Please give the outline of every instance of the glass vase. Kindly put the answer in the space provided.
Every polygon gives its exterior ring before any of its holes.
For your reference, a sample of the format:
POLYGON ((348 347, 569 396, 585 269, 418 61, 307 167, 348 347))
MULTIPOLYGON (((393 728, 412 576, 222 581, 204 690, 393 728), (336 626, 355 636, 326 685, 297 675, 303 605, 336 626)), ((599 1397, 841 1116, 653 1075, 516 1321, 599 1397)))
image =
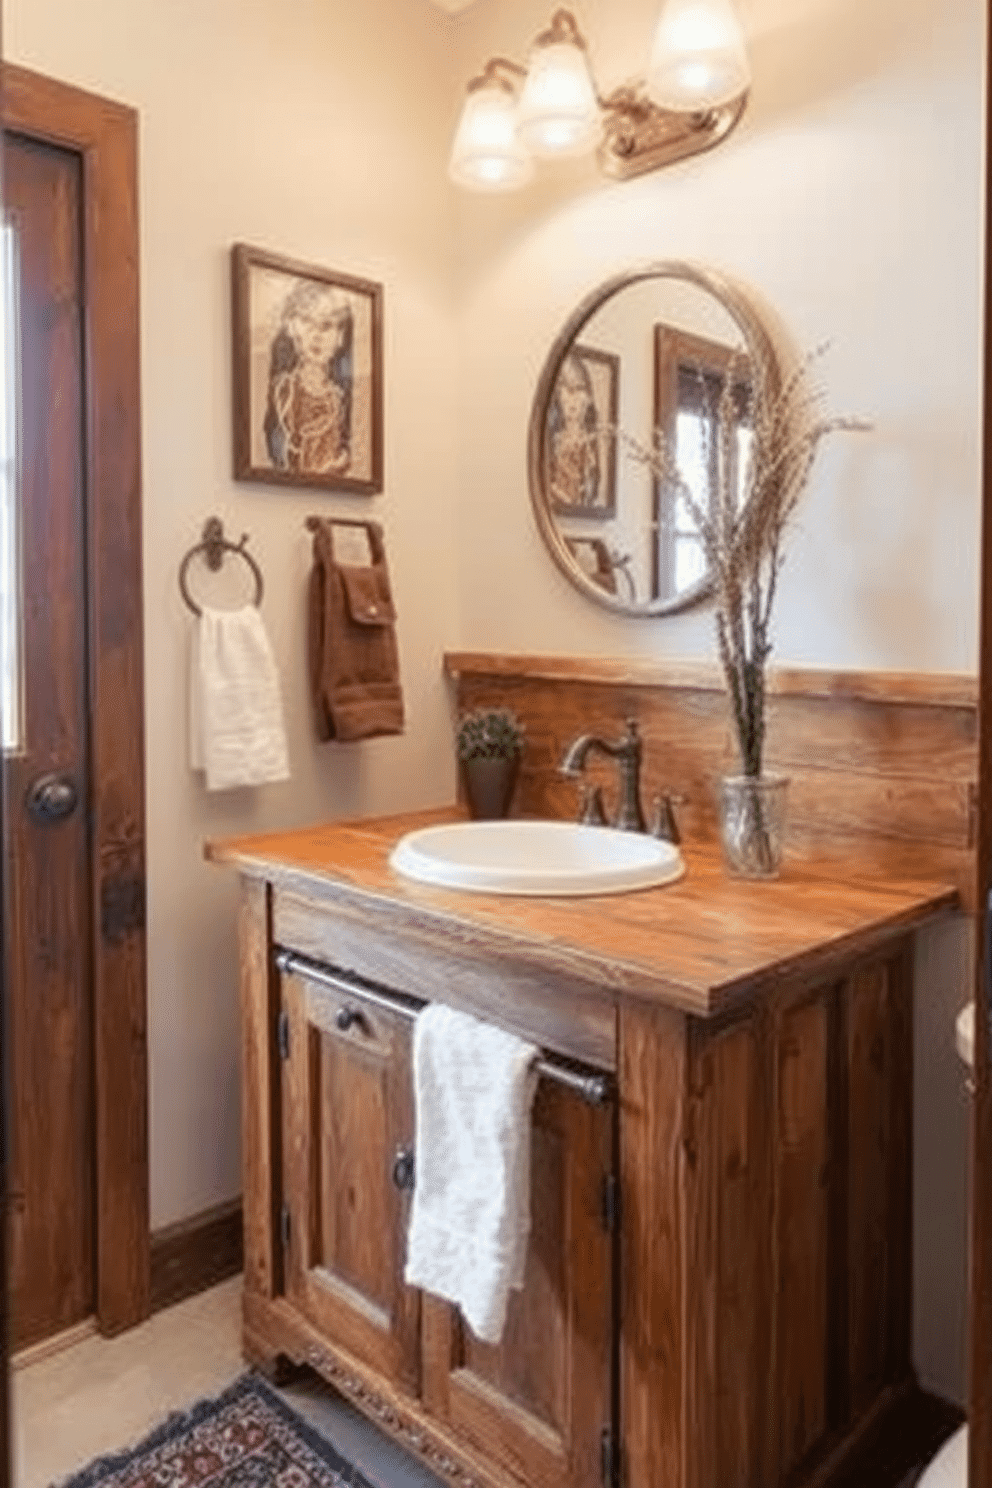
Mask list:
POLYGON ((721 839, 725 863, 729 872, 737 876, 759 879, 775 879, 781 867, 789 778, 777 775, 723 777, 720 783, 719 799, 721 839))

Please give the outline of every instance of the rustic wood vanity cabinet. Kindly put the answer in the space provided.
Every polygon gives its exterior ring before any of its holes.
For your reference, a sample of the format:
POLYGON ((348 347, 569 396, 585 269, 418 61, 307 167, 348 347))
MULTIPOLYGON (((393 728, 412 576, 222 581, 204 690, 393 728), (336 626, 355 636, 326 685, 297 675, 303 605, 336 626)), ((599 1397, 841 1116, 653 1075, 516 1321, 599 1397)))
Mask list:
POLYGON ((463 1488, 589 1488, 604 1481, 639 1488, 742 1488, 828 1483, 871 1426, 910 1386, 912 1043, 912 931, 955 905, 955 891, 937 885, 860 883, 795 865, 774 885, 731 881, 712 852, 688 850, 686 879, 667 888, 592 900, 517 900, 433 890, 398 878, 387 866, 390 846, 424 814, 213 845, 209 855, 240 868, 245 1192, 244 1348, 250 1360, 308 1363, 443 1477, 463 1488), (534 1038, 552 1066, 607 1075, 610 1099, 595 1105, 556 1078, 541 1077, 533 1117, 532 1233, 525 1290, 513 1298, 501 1346, 479 1344, 450 1306, 402 1283, 409 1183, 415 1176, 410 1011, 436 998, 534 1038))

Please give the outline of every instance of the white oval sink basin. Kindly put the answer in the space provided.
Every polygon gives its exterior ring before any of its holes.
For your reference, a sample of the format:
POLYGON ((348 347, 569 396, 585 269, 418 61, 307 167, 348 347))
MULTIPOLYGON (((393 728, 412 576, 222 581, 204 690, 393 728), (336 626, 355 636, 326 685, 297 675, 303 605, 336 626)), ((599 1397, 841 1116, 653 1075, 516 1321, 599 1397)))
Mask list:
POLYGON ((677 847, 648 835, 574 823, 550 821, 500 820, 453 823, 415 830, 401 839, 390 856, 391 867, 411 878, 438 886, 485 893, 545 896, 595 895, 624 892, 669 883, 681 877, 686 870, 677 847))

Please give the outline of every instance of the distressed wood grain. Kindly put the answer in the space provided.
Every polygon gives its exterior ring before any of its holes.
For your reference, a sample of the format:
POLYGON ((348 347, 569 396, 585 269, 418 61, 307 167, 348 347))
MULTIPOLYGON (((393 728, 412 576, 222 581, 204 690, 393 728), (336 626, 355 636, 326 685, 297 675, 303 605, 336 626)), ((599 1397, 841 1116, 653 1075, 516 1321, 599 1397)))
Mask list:
MULTIPOLYGON (((846 857, 885 874, 949 877, 971 909, 976 901, 974 856, 978 759, 977 681, 969 676, 818 671, 784 668, 770 672, 765 769, 790 776, 787 851, 796 858, 846 857)), ((574 816, 577 802, 576 784, 561 778, 558 767, 566 746, 581 732, 617 736, 626 717, 638 719, 644 741, 643 794, 646 803, 666 791, 686 798, 676 811, 686 841, 713 841, 717 838, 716 786, 720 777, 739 768, 720 670, 709 663, 451 653, 445 659, 459 709, 502 705, 514 708, 525 725, 527 740, 515 806, 521 815, 574 816)), ((611 810, 616 803, 615 771, 599 760, 590 769, 589 781, 602 785, 611 810)))
POLYGON ((402 877, 389 867, 389 852, 404 831, 456 816, 450 809, 351 823, 329 823, 304 830, 207 844, 207 857, 273 883, 278 894, 298 895, 336 917, 353 959, 363 954, 371 976, 398 974, 401 989, 423 996, 399 968, 404 957, 418 957, 422 976, 428 975, 432 950, 442 964, 449 956, 468 998, 473 974, 498 957, 509 984, 536 990, 542 981, 565 985, 568 1015, 589 1003, 578 1024, 601 1045, 611 1037, 598 1009, 605 999, 636 998, 706 1017, 731 1011, 795 972, 821 976, 960 903, 950 883, 874 878, 856 858, 842 866, 790 861, 777 883, 754 883, 729 877, 713 845, 685 845, 686 875, 665 888, 594 898, 531 899, 463 893, 429 887, 402 877), (383 933, 372 939, 364 933, 371 922, 383 933))

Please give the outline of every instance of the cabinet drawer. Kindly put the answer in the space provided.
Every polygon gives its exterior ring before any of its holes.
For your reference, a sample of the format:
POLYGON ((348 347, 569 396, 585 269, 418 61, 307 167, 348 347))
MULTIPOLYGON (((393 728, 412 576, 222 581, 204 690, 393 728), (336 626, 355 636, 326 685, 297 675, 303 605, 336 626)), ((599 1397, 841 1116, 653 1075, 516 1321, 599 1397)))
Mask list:
POLYGON ((307 1023, 324 1037, 338 1044, 345 1045, 374 1057, 386 1058, 392 1053, 400 1026, 396 1017, 373 1006, 357 992, 353 995, 347 996, 325 989, 304 976, 301 980, 301 994, 304 1000, 307 1023))
POLYGON ((551 974, 511 954, 497 959, 477 947, 457 942, 453 936, 427 935, 421 927, 404 926, 402 935, 383 930, 370 913, 342 903, 331 908, 293 892, 276 890, 273 896, 273 943, 352 973, 421 1001, 440 1001, 490 1021, 537 1043, 544 1049, 611 1072, 617 1069, 617 1018, 615 1006, 605 988, 600 997, 590 985, 557 973, 551 974))

